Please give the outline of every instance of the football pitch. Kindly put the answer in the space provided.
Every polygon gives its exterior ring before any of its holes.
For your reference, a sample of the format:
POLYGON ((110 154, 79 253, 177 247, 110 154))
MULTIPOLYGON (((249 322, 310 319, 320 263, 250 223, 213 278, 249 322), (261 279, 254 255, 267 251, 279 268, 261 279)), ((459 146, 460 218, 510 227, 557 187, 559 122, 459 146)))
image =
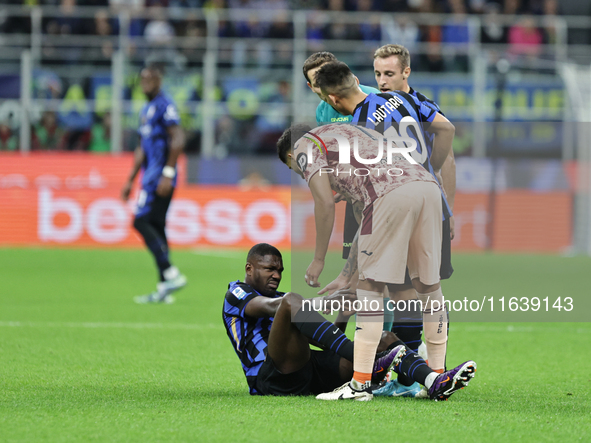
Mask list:
MULTIPOLYGON (((445 402, 377 397, 371 402, 321 402, 311 398, 250 397, 243 372, 222 325, 221 308, 228 281, 244 278, 245 251, 173 251, 173 261, 188 277, 189 283, 172 305, 134 305, 133 296, 152 291, 156 273, 147 250, 0 249, 0 441, 93 441, 126 442, 134 441, 257 442, 333 441, 508 442, 591 441, 591 323, 452 323, 450 332, 448 367, 472 358, 479 369, 471 384, 445 402)), ((589 294, 590 258, 574 257, 477 254, 454 254, 455 276, 444 284, 444 293, 460 298, 481 291, 510 296, 589 294)), ((342 262, 333 253, 321 281, 326 284, 342 262)), ((290 289, 290 256, 285 257, 286 270, 280 290, 290 289)))

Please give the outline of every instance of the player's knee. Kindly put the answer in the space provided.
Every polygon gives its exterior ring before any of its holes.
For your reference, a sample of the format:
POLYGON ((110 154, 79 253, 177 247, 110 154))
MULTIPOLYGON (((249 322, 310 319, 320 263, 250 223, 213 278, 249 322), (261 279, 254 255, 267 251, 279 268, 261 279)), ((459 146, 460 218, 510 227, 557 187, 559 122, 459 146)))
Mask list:
POLYGON ((291 292, 289 292, 284 295, 279 308, 288 309, 293 312, 297 312, 301 308, 303 299, 301 295, 291 292))
POLYGON ((133 226, 137 231, 141 232, 144 227, 145 227, 146 223, 146 222, 143 218, 139 218, 135 217, 133 221, 133 226))
POLYGON ((382 334, 380 341, 378 344, 377 350, 376 350, 378 353, 387 350, 390 345, 395 342, 398 341, 398 337, 393 333, 389 331, 383 331, 382 334))
POLYGON ((424 294, 434 292, 440 288, 440 284, 439 282, 435 284, 431 285, 426 285, 421 282, 420 282, 419 278, 416 278, 412 280, 412 284, 417 293, 424 294))

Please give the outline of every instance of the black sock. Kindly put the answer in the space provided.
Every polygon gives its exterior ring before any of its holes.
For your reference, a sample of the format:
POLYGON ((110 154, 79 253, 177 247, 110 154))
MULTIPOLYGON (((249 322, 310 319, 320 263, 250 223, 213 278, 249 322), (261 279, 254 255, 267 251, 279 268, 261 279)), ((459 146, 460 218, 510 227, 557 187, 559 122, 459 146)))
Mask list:
POLYGON ((327 349, 331 350, 346 360, 353 362, 353 342, 346 337, 339 328, 332 323, 328 321, 321 315, 317 312, 312 310, 309 311, 300 309, 295 315, 292 322, 303 335, 317 342, 327 349))
POLYGON ((391 349, 399 345, 405 345, 407 351, 400 364, 394 367, 394 371, 398 374, 398 382, 406 386, 410 386, 415 381, 423 385, 425 384, 426 377, 434 371, 427 366, 426 362, 421 357, 407 346, 400 340, 393 343, 387 348, 391 349))
POLYGON ((169 252, 166 237, 163 237, 157 228, 148 221, 146 217, 143 217, 134 219, 134 227, 142 236, 146 245, 154 257, 159 273, 160 281, 164 281, 163 271, 169 268, 171 265, 169 261, 169 252))
POLYGON ((413 351, 417 352, 421 343, 421 339, 423 326, 422 313, 420 303, 416 303, 407 301, 403 304, 402 301, 397 304, 394 313, 394 323, 392 328, 392 332, 413 351), (403 307, 407 308, 403 310, 398 310, 398 307, 403 307))

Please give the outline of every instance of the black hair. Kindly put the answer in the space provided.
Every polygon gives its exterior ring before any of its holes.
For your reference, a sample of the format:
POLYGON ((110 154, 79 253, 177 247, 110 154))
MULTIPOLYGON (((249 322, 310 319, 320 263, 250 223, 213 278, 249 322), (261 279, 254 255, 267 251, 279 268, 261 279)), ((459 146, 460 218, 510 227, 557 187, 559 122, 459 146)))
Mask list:
POLYGON ((295 143, 303 136, 311 130, 310 126, 306 124, 297 124, 288 128, 284 131, 282 135, 279 139, 277 143, 277 149, 278 155, 280 159, 283 163, 287 163, 287 155, 292 149, 295 143))
POLYGON ((313 83, 312 80, 308 76, 309 71, 318 67, 325 63, 330 62, 338 60, 335 55, 329 52, 324 51, 322 52, 317 52, 308 57, 304 63, 303 68, 303 73, 305 77, 308 82, 313 83))
POLYGON ((315 74, 315 78, 316 86, 324 92, 331 94, 341 95, 355 85, 355 79, 353 74, 347 64, 339 61, 335 61, 324 64, 315 74))
POLYGON ((279 250, 275 247, 269 244, 265 243, 260 243, 253 246, 248 253, 247 258, 247 262, 254 261, 255 258, 262 258, 267 255, 271 255, 280 258, 282 261, 282 256, 279 250))

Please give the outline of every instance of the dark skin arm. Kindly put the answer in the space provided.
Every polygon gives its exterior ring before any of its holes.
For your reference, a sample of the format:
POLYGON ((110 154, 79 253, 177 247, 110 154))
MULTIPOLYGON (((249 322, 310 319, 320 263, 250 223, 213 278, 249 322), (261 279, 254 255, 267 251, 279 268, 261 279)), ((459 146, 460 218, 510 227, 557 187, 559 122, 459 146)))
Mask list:
POLYGON ((250 301, 247 305, 245 310, 245 314, 249 316, 254 318, 269 317, 274 317, 282 301, 283 297, 272 298, 261 296, 257 296, 250 301))
POLYGON ((128 201, 130 193, 133 186, 133 182, 139 171, 141 166, 145 159, 145 154, 141 146, 137 146, 134 152, 134 163, 130 175, 128 179, 124 185, 121 191, 121 199, 124 201, 128 201))
MULTIPOLYGON (((183 152, 186 140, 183 129, 178 125, 171 125, 167 130, 170 142, 169 146, 170 146, 168 158, 165 166, 175 167, 179 156, 183 152)), ((166 197, 170 195, 173 188, 172 183, 173 179, 162 176, 158 184, 156 191, 157 195, 162 197, 166 197)))
MULTIPOLYGON (((456 189, 456 164, 453 149, 450 153, 441 169, 442 185, 445 192, 448 203, 453 213, 456 189)), ((453 215, 450 219, 450 224, 451 238, 453 241, 455 234, 455 226, 453 215)))

